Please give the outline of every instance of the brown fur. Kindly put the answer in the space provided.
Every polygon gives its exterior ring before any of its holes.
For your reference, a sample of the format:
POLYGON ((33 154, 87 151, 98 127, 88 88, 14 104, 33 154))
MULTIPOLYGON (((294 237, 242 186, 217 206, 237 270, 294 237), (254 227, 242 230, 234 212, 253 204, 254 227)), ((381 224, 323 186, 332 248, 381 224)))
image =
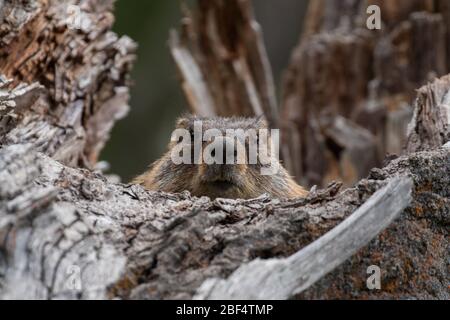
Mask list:
MULTIPOLYGON (((218 198, 250 199, 258 197, 266 193, 277 198, 291 198, 304 197, 308 194, 305 189, 298 185, 281 165, 278 174, 271 176, 264 176, 260 174, 261 165, 243 165, 239 164, 231 165, 214 165, 210 166, 206 164, 194 165, 175 165, 171 160, 170 154, 175 142, 171 142, 167 153, 150 166, 149 170, 135 179, 133 183, 142 185, 147 189, 153 191, 162 191, 170 193, 177 193, 187 190, 194 196, 207 196, 213 199, 218 198)), ((200 118, 189 116, 178 120, 177 127, 191 130, 195 120, 201 120, 203 124, 203 132, 208 129, 215 128, 220 130, 225 134, 225 129, 253 129, 257 130, 268 127, 264 120, 249 118, 200 118)))

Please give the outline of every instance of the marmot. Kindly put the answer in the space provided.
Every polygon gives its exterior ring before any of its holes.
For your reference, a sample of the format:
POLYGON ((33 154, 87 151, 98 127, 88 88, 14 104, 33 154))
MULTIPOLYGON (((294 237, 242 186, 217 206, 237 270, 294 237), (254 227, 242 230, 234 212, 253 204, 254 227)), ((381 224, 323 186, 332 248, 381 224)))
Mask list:
MULTIPOLYGON (((239 161, 244 159, 234 150, 235 163, 225 162, 225 151, 220 156, 224 158, 223 164, 199 162, 194 160, 200 153, 195 154, 194 141, 200 144, 202 152, 212 141, 204 141, 204 137, 195 138, 195 125, 201 122, 202 130, 201 134, 210 129, 214 129, 225 137, 229 129, 236 130, 248 130, 244 132, 257 132, 256 142, 259 143, 261 129, 265 129, 270 138, 270 131, 265 120, 260 118, 224 118, 220 117, 204 118, 189 115, 181 118, 177 122, 176 128, 188 133, 192 139, 182 142, 182 139, 173 136, 168 146, 168 152, 150 166, 148 171, 134 179, 133 184, 139 184, 151 191, 161 191, 171 193, 179 193, 187 190, 194 196, 207 196, 211 198, 251 199, 266 194, 276 198, 290 198, 305 197, 308 193, 305 189, 298 185, 281 165, 278 159, 271 156, 271 150, 267 154, 271 161, 275 161, 278 169, 275 174, 264 175, 260 172, 268 163, 262 164, 258 155, 257 162, 249 162, 249 136, 237 136, 236 140, 232 138, 233 146, 245 146, 245 161, 239 161), (180 147, 180 143, 190 151, 187 156, 192 162, 187 163, 175 164, 172 156, 176 146, 180 147)), ((221 143, 225 145, 229 144, 230 139, 223 138, 221 143)), ((215 157, 215 149, 210 154, 215 157)))

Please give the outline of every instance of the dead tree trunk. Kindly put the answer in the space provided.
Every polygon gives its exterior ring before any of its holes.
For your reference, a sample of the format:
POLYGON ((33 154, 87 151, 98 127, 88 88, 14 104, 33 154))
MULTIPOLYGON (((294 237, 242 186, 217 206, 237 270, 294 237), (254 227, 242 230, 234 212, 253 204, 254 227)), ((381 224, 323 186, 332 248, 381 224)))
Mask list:
POLYGON ((99 153, 108 139, 110 131, 114 123, 128 112, 128 76, 134 57, 135 44, 127 37, 120 38, 110 30, 114 20, 111 10, 113 1, 83 1, 79 6, 69 5, 70 1, 66 2, 37 0, 17 1, 5 0, 0 7, 0 87, 1 109, 0 144, 33 144, 36 149, 67 165, 92 167, 97 161, 99 153))
MULTIPOLYGON (((110 1, 83 1, 81 5, 79 30, 74 30, 67 5, 55 1, 5 1, 0 8, 0 124, 0 298, 68 299, 111 298, 288 298, 296 295, 300 298, 423 298, 448 299, 448 230, 450 206, 450 147, 441 145, 449 138, 449 124, 442 120, 442 115, 449 115, 450 77, 445 77, 420 90, 408 141, 408 154, 391 161, 382 169, 376 169, 352 188, 341 190, 341 184, 333 183, 323 190, 313 190, 307 199, 284 201, 264 197, 252 200, 236 200, 195 198, 187 194, 166 194, 146 191, 139 186, 111 183, 98 172, 76 168, 81 165, 92 167, 112 125, 126 110, 128 73, 133 57, 134 43, 127 38, 118 38, 110 30, 112 20, 110 1), (366 268, 375 264, 382 269, 382 290, 370 291, 366 285, 366 268), (255 273, 246 278, 249 267, 255 273), (281 285, 272 279, 282 279, 281 285), (319 261, 328 261, 325 267, 319 261)), ((251 51, 241 47, 237 64, 225 60, 234 77, 223 82, 241 79, 251 90, 230 89, 230 95, 257 96, 263 112, 271 110, 271 98, 261 90, 271 90, 266 66, 261 58, 248 74, 248 52, 262 54, 263 50, 251 51)), ((180 54, 189 67, 194 65, 188 53, 175 36, 173 44, 181 44, 173 56, 180 54)), ((227 17, 227 10, 238 10, 236 6, 223 7, 223 2, 214 1, 217 17, 227 17)), ((186 79, 198 77, 201 66, 190 70, 180 68, 186 79)), ((192 90, 195 104, 199 90, 184 82, 184 90, 192 90)), ((244 23, 239 26, 254 37, 254 30, 244 23)), ((334 130, 346 130, 340 124, 348 119, 336 121, 334 130)), ((222 87, 211 99, 226 95, 222 87)), ((249 108, 258 105, 250 98, 249 108)), ((202 11, 211 8, 204 1, 202 11)))
POLYGON ((450 36, 449 4, 444 0, 404 0, 394 1, 360 0, 339 1, 329 0, 311 1, 304 34, 293 54, 284 79, 281 118, 284 136, 284 157, 289 170, 305 185, 325 185, 336 178, 348 185, 367 175, 369 169, 381 165, 386 154, 402 154, 407 134, 407 126, 412 116, 415 90, 436 77, 442 76, 450 72, 450 53, 448 49, 450 36), (369 30, 366 25, 368 5, 376 4, 381 8, 382 30, 369 30))
POLYGON ((172 55, 179 70, 182 86, 190 108, 195 113, 202 116, 218 115, 223 116, 265 116, 273 126, 278 125, 278 115, 274 83, 260 28, 254 17, 250 1, 228 0, 218 0, 214 1, 198 0, 199 8, 194 13, 185 8, 181 33, 172 32, 170 43, 172 55))

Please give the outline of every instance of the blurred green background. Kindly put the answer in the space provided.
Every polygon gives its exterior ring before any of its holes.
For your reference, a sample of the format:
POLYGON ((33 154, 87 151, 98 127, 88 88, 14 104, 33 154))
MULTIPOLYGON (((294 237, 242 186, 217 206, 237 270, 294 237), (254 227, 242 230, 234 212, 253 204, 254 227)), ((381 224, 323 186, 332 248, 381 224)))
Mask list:
MULTIPOLYGON (((138 58, 132 73, 134 85, 131 89, 130 113, 127 117, 116 124, 113 130, 111 139, 102 153, 102 158, 111 164, 111 172, 119 175, 125 183, 142 172, 164 152, 176 119, 181 113, 187 110, 185 101, 177 79, 176 70, 170 56, 167 41, 170 29, 179 27, 180 15, 180 0, 117 0, 115 11, 116 21, 114 29, 120 35, 128 35, 139 43, 138 58)), ((253 0, 256 18, 262 27, 267 49, 272 66, 276 83, 280 85, 282 72, 288 64, 291 53, 297 42, 301 32, 307 0, 253 0)), ((188 4, 195 5, 195 0, 190 0, 188 4)))

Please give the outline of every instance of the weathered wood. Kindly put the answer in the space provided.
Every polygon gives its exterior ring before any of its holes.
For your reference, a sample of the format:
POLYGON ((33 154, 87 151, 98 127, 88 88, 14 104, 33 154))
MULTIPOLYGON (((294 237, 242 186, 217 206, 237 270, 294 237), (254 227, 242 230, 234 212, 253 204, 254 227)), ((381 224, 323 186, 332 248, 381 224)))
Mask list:
MULTIPOLYGON (((443 148, 428 152, 411 154, 393 161, 384 170, 373 170, 368 180, 363 180, 354 188, 339 192, 339 185, 333 184, 325 191, 312 191, 307 199, 284 202, 264 197, 245 201, 220 199, 213 201, 193 198, 188 195, 168 195, 144 191, 141 187, 113 184, 100 175, 84 170, 69 168, 35 151, 33 145, 14 145, 0 149, 0 292, 1 298, 191 298, 207 278, 226 278, 242 265, 255 259, 285 257, 303 248, 336 226, 355 211, 394 177, 411 177, 414 182, 413 202, 394 224, 356 255, 302 294, 303 298, 396 298, 405 297, 448 299, 446 258, 448 254, 448 213, 450 209, 450 149, 443 148), (388 291, 369 292, 365 286, 365 268, 373 263, 381 266, 388 291)), ((423 113, 417 112, 416 121, 421 121, 423 113)), ((416 108, 421 109, 420 102, 419 98, 416 108)))
POLYGON ((112 9, 113 0, 108 0, 93 4, 86 1, 78 5, 79 15, 74 17, 70 7, 79 1, 67 1, 63 2, 39 0, 20 2, 22 1, 1 1, 0 8, 0 73, 6 79, 13 80, 7 85, 3 85, 0 96, 8 97, 9 101, 3 102, 0 108, 1 124, 0 145, 31 143, 40 151, 68 165, 93 167, 97 161, 100 152, 109 137, 109 132, 116 121, 126 115, 128 108, 128 76, 134 57, 135 45, 132 40, 125 36, 120 38, 111 31, 113 22, 112 9), (31 86, 23 87, 20 82, 25 82, 31 86))
MULTIPOLYGON (((448 229, 450 206, 450 149, 446 147, 405 155, 388 163, 385 168, 372 170, 369 177, 342 191, 340 183, 333 183, 323 190, 314 188, 306 199, 282 201, 264 196, 258 199, 242 200, 195 198, 187 194, 166 194, 146 191, 140 187, 112 182, 98 172, 72 167, 81 165, 92 166, 112 124, 126 110, 127 78, 135 45, 127 38, 118 39, 111 31, 111 1, 82 1, 81 13, 85 18, 81 30, 76 31, 68 27, 66 2, 38 0, 25 2, 4 1, 0 10, 0 70, 5 76, 0 77, 0 287, 0 298, 67 299, 148 299, 191 298, 208 278, 226 279, 242 266, 256 259, 284 259, 305 248, 337 226, 358 209, 391 181, 408 177, 414 182, 412 202, 390 226, 361 250, 298 296, 302 298, 423 298, 448 299, 448 229), (375 264, 382 269, 382 291, 368 291, 366 284, 366 267, 375 264)), ((429 86, 432 99, 418 99, 414 128, 441 109, 437 97, 449 90, 446 78, 429 86)), ((342 127, 333 117, 327 135, 338 136, 338 146, 346 143, 349 125, 342 127)), ((358 142, 371 141, 361 128, 355 126, 349 135, 358 142)), ((223 2, 202 1, 204 6, 221 17, 223 2)), ((419 135, 418 144, 428 145, 439 132, 433 131, 433 139, 422 137, 424 130, 412 130, 419 135)), ((346 1, 346 16, 352 16, 357 0, 346 1)), ((322 119, 312 119, 310 135, 316 134, 322 119)), ((364 42, 349 41, 359 47, 359 57, 364 57, 364 42)), ((336 100, 338 109, 347 110, 345 104, 336 100)), ((443 138, 447 127, 437 126, 443 138)), ((239 1, 243 13, 248 1, 239 1)), ((252 19, 244 19, 244 31, 252 19)), ((340 93, 357 97, 361 93, 340 93)), ((340 21, 330 20, 330 28, 340 21)), ((248 79, 243 73, 236 78, 248 79)), ((318 273, 330 271, 326 267, 318 273)), ((298 69, 298 80, 303 78, 298 69)))
POLYGON ((450 76, 447 76, 424 87, 419 90, 413 119, 409 127, 407 147, 407 152, 414 152, 426 150, 431 150, 440 147, 450 140, 450 76))
POLYGON ((144 299, 191 298, 207 278, 226 278, 242 265, 256 259, 286 257, 303 248, 333 228, 354 212, 393 177, 409 175, 414 181, 413 203, 390 228, 354 257, 358 261, 345 264, 345 268, 332 272, 326 282, 305 292, 314 298, 413 297, 445 298, 447 293, 447 276, 446 261, 448 244, 447 229, 450 200, 449 194, 450 150, 444 149, 411 155, 394 161, 385 169, 374 172, 369 180, 362 181, 354 188, 340 192, 332 185, 329 190, 313 192, 308 199, 282 202, 264 197, 248 201, 195 199, 186 194, 174 195, 146 192, 140 187, 109 183, 103 176, 84 170, 68 168, 41 154, 37 154, 24 146, 9 146, 0 151, 0 298, 33 298, 37 299, 60 298, 140 298, 144 299), (393 279, 388 290, 369 292, 365 287, 367 265, 378 264, 383 269, 383 286, 393 279), (407 272, 414 262, 414 273, 407 272), (398 276, 399 269, 409 273, 398 276))
POLYGON ((173 31, 170 43, 173 58, 179 70, 182 86, 191 110, 201 116, 218 115, 223 116, 244 115, 242 116, 264 115, 272 125, 276 126, 278 122, 278 115, 275 88, 270 66, 259 26, 254 18, 252 8, 249 0, 218 0, 214 1, 198 0, 198 9, 193 14, 186 8, 184 15, 182 29, 179 33, 173 31))
POLYGON ((194 298, 199 299, 237 299, 241 300, 248 299, 258 300, 277 299, 288 299, 296 294, 301 293, 354 254, 393 222, 411 202, 412 181, 408 178, 398 178, 392 180, 383 188, 377 192, 353 214, 332 230, 300 251, 288 258, 280 259, 256 260, 242 266, 237 270, 226 280, 208 279, 200 288, 194 298))
POLYGON ((351 179, 340 169, 344 166, 361 169, 381 165, 386 153, 401 154, 407 137, 406 127, 412 116, 412 105, 416 89, 437 77, 447 74, 450 70, 447 51, 449 35, 448 7, 433 1, 422 0, 408 1, 367 1, 361 0, 341 1, 311 1, 310 14, 307 18, 305 32, 293 54, 284 80, 281 118, 284 140, 283 156, 289 169, 303 185, 326 185, 330 176, 343 180, 350 185, 367 174, 367 170, 354 170, 358 173, 351 179), (342 155, 347 152, 346 148, 335 149, 339 137, 329 136, 325 137, 323 133, 328 127, 321 124, 320 118, 335 117, 343 117, 357 125, 369 130, 376 142, 376 156, 372 158, 357 157, 350 160, 342 155), (370 31, 366 28, 367 12, 369 3, 381 6, 382 29, 370 31))
POLYGON ((171 32, 170 41, 171 53, 177 64, 181 79, 181 85, 188 101, 188 103, 193 113, 200 116, 207 117, 218 116, 217 111, 213 109, 214 103, 208 88, 207 79, 206 80, 190 51, 181 44, 179 36, 176 32, 171 32))

